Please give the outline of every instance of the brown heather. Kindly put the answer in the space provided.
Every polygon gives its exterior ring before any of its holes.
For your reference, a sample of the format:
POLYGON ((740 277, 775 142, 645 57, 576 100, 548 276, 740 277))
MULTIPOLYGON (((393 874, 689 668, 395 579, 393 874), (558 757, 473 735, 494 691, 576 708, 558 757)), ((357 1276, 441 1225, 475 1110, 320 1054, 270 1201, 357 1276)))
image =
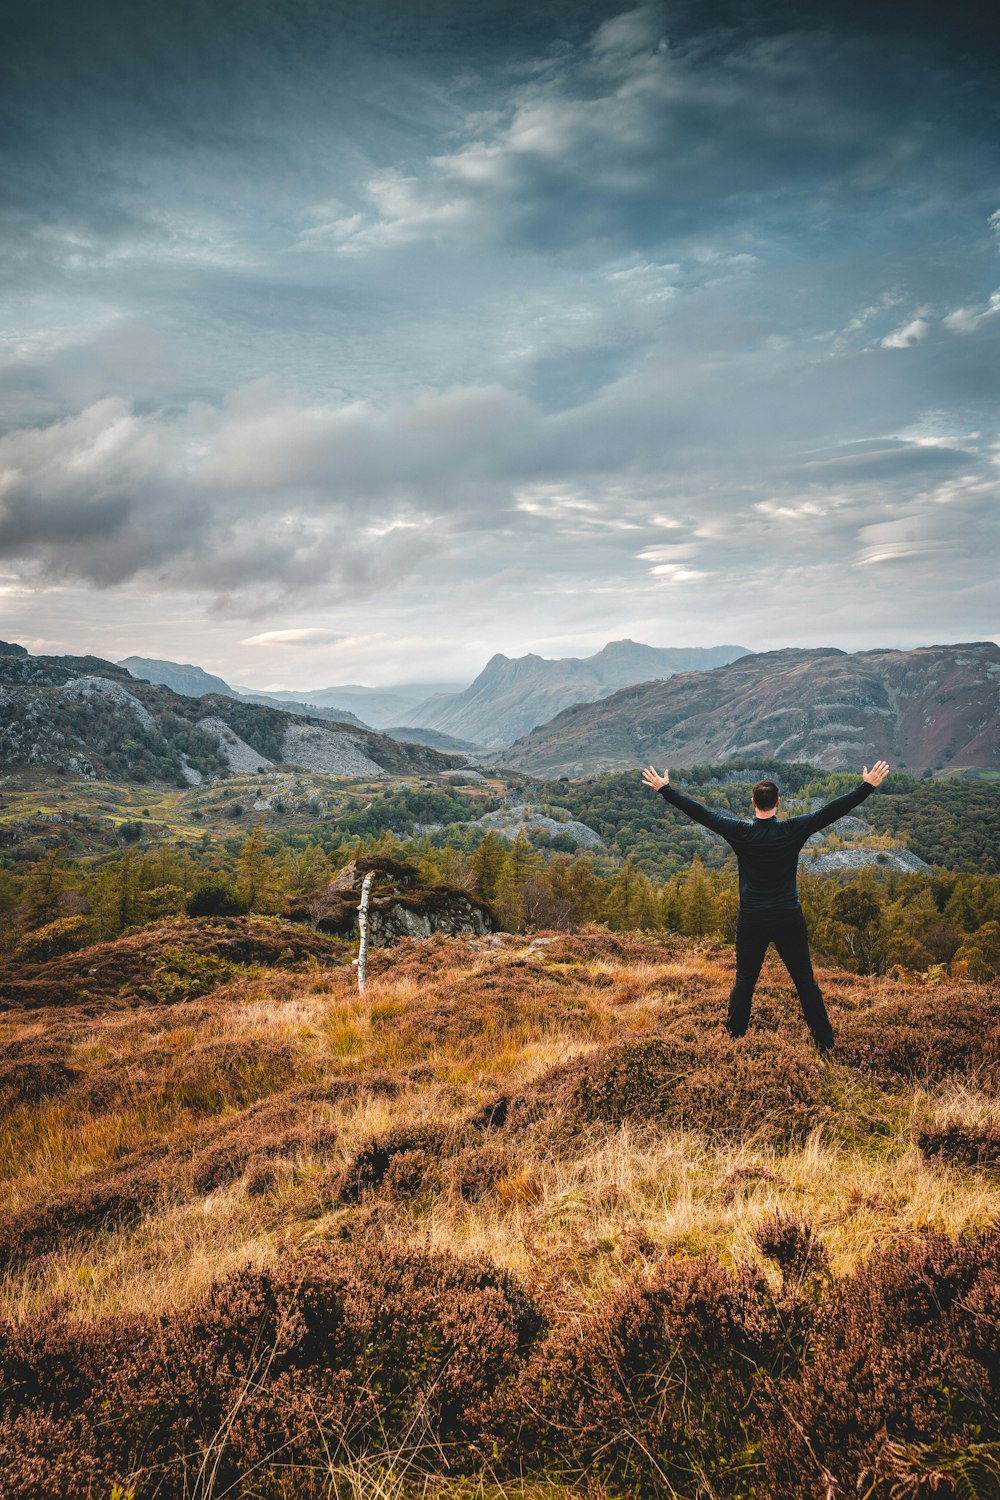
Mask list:
POLYGON ((109 944, 4 973, 0 1017, 0 1495, 104 1500, 361 1497, 521 1500, 663 1496, 667 1500, 977 1500, 998 1495, 1000 1021, 996 986, 821 973, 839 1046, 828 1061, 813 1052, 782 970, 766 965, 749 1036, 733 1044, 722 1026, 733 955, 713 943, 588 931, 521 938, 411 940, 372 954, 370 988, 360 996, 342 946, 281 921, 245 918, 156 924, 109 944))

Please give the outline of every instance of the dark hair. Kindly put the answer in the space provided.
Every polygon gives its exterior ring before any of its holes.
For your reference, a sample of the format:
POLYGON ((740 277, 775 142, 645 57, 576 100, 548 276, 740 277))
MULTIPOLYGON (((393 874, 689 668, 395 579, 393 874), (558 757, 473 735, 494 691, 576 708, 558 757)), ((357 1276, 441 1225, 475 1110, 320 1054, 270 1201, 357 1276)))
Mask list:
POLYGON ((752 795, 752 800, 755 807, 762 811, 768 811, 776 806, 779 795, 778 787, 773 781, 764 779, 758 781, 753 788, 752 795))

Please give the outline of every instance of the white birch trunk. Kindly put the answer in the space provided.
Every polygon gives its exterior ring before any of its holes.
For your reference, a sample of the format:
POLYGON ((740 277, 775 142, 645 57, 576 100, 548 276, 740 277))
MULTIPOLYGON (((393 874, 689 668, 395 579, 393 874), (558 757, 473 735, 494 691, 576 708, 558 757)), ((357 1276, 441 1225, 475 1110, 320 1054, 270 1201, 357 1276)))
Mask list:
POLYGON ((366 971, 368 936, 368 909, 370 890, 374 875, 374 871, 370 871, 364 876, 358 914, 360 939, 359 952, 357 963, 359 992, 363 992, 366 987, 366 971))

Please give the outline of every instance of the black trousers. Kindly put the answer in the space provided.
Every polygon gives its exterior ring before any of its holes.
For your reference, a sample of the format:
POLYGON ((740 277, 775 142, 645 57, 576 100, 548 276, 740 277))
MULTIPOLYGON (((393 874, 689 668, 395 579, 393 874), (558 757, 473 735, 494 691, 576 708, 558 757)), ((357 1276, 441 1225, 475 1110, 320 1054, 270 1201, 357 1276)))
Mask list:
POLYGON ((807 1024, 817 1047, 824 1051, 832 1047, 834 1038, 821 993, 812 969, 805 918, 800 908, 759 912, 739 911, 736 929, 736 978, 730 995, 727 1028, 733 1037, 743 1036, 748 1028, 752 998, 768 946, 773 942, 795 985, 807 1024))

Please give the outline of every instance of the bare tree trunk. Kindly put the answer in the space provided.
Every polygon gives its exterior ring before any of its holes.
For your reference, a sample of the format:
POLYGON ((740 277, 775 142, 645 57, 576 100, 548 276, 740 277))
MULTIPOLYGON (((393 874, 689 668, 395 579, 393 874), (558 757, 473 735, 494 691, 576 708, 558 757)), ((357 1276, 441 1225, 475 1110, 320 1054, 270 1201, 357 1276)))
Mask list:
POLYGON ((368 937, 368 909, 370 890, 373 878, 374 871, 370 871, 365 875, 362 887, 358 915, 360 939, 359 954, 357 962, 359 992, 363 992, 366 987, 366 972, 368 937))

